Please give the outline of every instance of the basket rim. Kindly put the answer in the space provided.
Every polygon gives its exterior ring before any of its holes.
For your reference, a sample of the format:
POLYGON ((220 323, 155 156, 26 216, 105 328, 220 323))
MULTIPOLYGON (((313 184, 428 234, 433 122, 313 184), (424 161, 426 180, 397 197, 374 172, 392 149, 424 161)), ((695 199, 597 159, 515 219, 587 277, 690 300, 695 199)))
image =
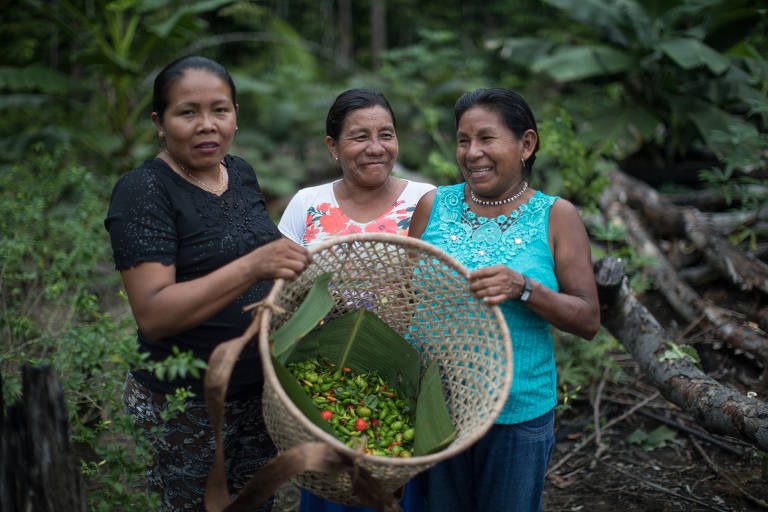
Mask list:
MULTIPOLYGON (((489 306, 500 327, 506 362, 502 389, 507 390, 503 400, 497 400, 486 420, 459 444, 454 442, 444 449, 436 453, 405 458, 371 455, 353 449, 309 420, 293 402, 280 384, 271 359, 271 345, 269 341, 269 331, 272 314, 270 308, 264 308, 259 327, 259 349, 265 382, 269 381, 280 402, 292 417, 314 437, 328 443, 348 456, 359 458, 388 466, 416 466, 433 465, 464 451, 487 433, 494 424, 502 410, 511 386, 513 373, 513 352, 508 326, 498 305, 489 306)), ((330 238, 309 248, 310 254, 315 254, 336 245, 359 241, 372 242, 382 242, 414 248, 432 255, 453 267, 466 279, 469 275, 469 270, 457 260, 444 251, 422 240, 402 235, 387 233, 359 233, 330 238)), ((285 279, 276 279, 270 292, 263 301, 268 304, 275 304, 286 283, 285 279)))

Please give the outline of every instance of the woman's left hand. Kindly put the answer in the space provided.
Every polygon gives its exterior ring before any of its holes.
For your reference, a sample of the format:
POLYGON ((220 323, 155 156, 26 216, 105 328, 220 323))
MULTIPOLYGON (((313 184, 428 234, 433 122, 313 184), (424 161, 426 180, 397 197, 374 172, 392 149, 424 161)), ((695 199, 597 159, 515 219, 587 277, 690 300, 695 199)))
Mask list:
POLYGON ((521 274, 504 265, 495 265, 476 270, 470 273, 469 279, 470 285, 470 291, 478 298, 491 305, 497 305, 506 300, 517 299, 521 296, 524 285, 524 280, 521 274))

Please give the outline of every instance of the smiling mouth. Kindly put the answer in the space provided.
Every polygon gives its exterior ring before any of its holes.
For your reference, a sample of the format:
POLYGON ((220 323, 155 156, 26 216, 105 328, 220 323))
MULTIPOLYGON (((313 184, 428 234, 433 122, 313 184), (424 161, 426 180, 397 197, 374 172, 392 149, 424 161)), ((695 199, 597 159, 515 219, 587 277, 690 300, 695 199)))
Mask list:
POLYGON ((204 149, 208 149, 215 148, 219 146, 218 143, 212 142, 204 142, 194 146, 197 148, 204 149))

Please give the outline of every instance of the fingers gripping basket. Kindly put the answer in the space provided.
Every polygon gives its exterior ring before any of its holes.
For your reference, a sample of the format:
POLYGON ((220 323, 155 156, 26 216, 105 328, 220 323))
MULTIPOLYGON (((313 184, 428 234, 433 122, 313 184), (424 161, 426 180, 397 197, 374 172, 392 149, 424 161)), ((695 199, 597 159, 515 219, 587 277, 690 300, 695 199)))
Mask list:
MULTIPOLYGON (((260 325, 260 351, 264 367, 265 380, 263 404, 267 428, 278 449, 283 451, 304 442, 323 441, 352 456, 379 481, 387 492, 393 492, 418 473, 443 460, 459 453, 479 439, 492 425, 500 412, 510 389, 512 377, 512 350, 507 328, 499 309, 488 306, 469 294, 467 271, 449 255, 420 240, 388 234, 360 234, 337 238, 312 248, 313 262, 297 280, 292 282, 277 281, 266 301, 285 311, 266 309, 260 325), (432 360, 438 360, 448 408, 457 432, 455 441, 440 452, 405 459, 359 454, 309 421, 293 403, 280 385, 270 357, 269 334, 282 325, 298 307, 318 275, 331 272, 330 293, 336 302, 330 316, 335 317, 360 307, 367 307, 412 343, 420 353, 423 368, 432 360)), ((346 472, 334 474, 307 472, 297 478, 299 484, 316 494, 331 500, 354 505, 360 504, 352 491, 351 479, 346 472)))

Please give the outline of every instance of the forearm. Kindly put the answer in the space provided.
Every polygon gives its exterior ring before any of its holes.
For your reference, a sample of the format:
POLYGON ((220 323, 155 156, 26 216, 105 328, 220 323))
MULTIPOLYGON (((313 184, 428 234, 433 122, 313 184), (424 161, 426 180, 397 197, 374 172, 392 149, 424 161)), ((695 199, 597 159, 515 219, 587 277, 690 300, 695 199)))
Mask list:
POLYGON ((306 249, 284 238, 265 245, 202 277, 190 281, 176 282, 175 268, 156 263, 145 263, 124 271, 122 275, 134 315, 143 334, 151 339, 158 339, 189 330, 208 319, 222 309, 256 282, 280 278, 293 280, 307 267, 311 259, 306 249))
POLYGON ((252 255, 246 255, 202 277, 184 282, 175 282, 161 288, 154 293, 149 295, 139 304, 132 302, 133 312, 142 334, 150 339, 160 339, 186 331, 199 325, 220 311, 257 281, 259 277, 253 265, 249 265, 247 259, 252 255))

